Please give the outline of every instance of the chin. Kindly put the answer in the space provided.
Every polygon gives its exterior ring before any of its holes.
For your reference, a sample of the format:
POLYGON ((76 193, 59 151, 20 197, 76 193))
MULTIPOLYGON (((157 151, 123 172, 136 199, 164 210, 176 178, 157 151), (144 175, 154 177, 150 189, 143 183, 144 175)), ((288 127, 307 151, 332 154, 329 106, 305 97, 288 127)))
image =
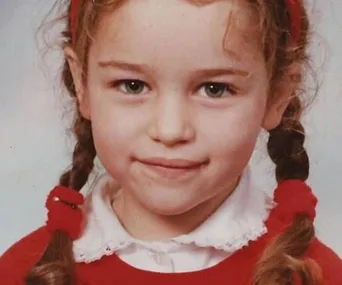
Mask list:
POLYGON ((174 216, 181 215, 189 211, 197 206, 199 204, 192 201, 187 200, 189 199, 171 199, 165 200, 165 198, 163 199, 159 199, 156 197, 151 198, 153 199, 145 199, 141 200, 144 202, 141 202, 145 209, 154 214, 165 216, 174 216))

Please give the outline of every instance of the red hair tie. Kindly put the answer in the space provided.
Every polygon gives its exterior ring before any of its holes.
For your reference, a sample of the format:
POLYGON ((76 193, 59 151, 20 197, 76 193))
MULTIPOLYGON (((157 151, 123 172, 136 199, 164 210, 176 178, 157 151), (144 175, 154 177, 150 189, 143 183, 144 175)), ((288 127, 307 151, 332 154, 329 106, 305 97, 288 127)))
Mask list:
POLYGON ((300 180, 286 180, 280 184, 275 191, 274 196, 274 201, 278 204, 274 210, 276 217, 277 217, 286 224, 291 224, 295 215, 300 213, 304 214, 313 222, 316 216, 316 212, 317 198, 312 192, 310 187, 300 180))
POLYGON ((83 215, 82 211, 79 206, 84 203, 84 198, 82 194, 75 190, 73 190, 63 186, 57 186, 49 193, 46 203, 46 207, 48 210, 48 218, 46 223, 48 231, 53 232, 60 230, 66 232, 73 241, 78 238, 80 234, 82 225, 83 215))
POLYGON ((291 31, 290 31, 292 38, 294 42, 298 42, 300 38, 301 34, 301 28, 302 30, 301 23, 301 8, 300 1, 302 0, 286 0, 288 9, 289 11, 291 22, 291 31))
MULTIPOLYGON (((300 39, 301 29, 301 10, 300 1, 302 0, 286 0, 291 20, 291 35, 294 41, 296 42, 300 39)), ((78 17, 80 6, 81 0, 71 0, 70 17, 70 25, 72 41, 74 44, 76 40, 77 25, 78 21, 78 17)))

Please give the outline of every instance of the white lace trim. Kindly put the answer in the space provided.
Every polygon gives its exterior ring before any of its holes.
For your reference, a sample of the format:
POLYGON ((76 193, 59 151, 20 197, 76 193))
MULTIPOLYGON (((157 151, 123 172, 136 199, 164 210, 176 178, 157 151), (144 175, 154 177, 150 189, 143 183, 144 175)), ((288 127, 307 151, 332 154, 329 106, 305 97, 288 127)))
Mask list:
POLYGON ((87 218, 87 225, 81 238, 74 242, 74 255, 76 262, 84 262, 88 263, 97 260, 106 255, 111 255, 119 250, 124 250, 132 244, 136 244, 157 252, 169 252, 177 249, 181 245, 194 244, 199 247, 213 247, 231 254, 240 249, 251 241, 256 240, 267 232, 267 229, 264 222, 268 218, 270 210, 274 207, 273 199, 257 186, 251 175, 249 168, 242 175, 239 185, 228 199, 200 226, 190 233, 164 241, 146 242, 138 240, 132 237, 125 231, 112 209, 111 204, 113 193, 109 193, 108 187, 104 187, 110 178, 106 175, 100 177, 94 188, 87 199, 85 210, 87 218))

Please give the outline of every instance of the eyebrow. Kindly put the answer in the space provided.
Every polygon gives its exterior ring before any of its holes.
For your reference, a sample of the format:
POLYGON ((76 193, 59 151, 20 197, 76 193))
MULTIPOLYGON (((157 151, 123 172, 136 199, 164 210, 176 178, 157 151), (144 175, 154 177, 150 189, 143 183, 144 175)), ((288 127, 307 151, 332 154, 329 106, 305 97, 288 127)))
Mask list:
POLYGON ((151 69, 148 65, 144 64, 134 64, 126 62, 113 60, 110 60, 106 61, 100 61, 98 62, 98 66, 102 68, 115 68, 124 70, 137 72, 142 73, 147 70, 151 69))
MULTIPOLYGON (((151 70, 150 66, 146 64, 135 64, 122 61, 112 60, 106 61, 99 61, 98 66, 105 69, 110 68, 114 68, 123 70, 127 71, 131 71, 139 73, 143 73, 151 70)), ((223 68, 209 68, 199 69, 194 71, 194 75, 200 77, 211 77, 223 75, 236 75, 244 77, 250 76, 250 72, 242 69, 232 68, 227 68, 221 67, 223 68)))

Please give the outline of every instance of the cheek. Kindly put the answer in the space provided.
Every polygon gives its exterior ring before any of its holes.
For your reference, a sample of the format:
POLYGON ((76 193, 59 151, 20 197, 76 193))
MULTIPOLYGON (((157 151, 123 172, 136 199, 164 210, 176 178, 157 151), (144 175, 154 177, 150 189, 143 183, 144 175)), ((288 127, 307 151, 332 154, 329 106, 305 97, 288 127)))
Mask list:
POLYGON ((98 156, 101 162, 108 172, 115 176, 120 175, 127 167, 128 159, 133 151, 139 129, 137 122, 137 118, 132 114, 127 117, 127 110, 125 111, 110 104, 97 104, 91 114, 92 122, 92 126, 94 141, 98 156))
POLYGON ((205 130, 203 130, 204 138, 207 142, 208 147, 217 160, 227 163, 227 161, 240 161, 242 163, 249 159, 254 149, 255 143, 261 129, 262 120, 264 115, 264 110, 263 105, 255 105, 253 103, 239 106, 233 106, 230 110, 226 110, 220 114, 217 114, 210 117, 210 120, 203 121, 203 126, 205 123, 205 130))

